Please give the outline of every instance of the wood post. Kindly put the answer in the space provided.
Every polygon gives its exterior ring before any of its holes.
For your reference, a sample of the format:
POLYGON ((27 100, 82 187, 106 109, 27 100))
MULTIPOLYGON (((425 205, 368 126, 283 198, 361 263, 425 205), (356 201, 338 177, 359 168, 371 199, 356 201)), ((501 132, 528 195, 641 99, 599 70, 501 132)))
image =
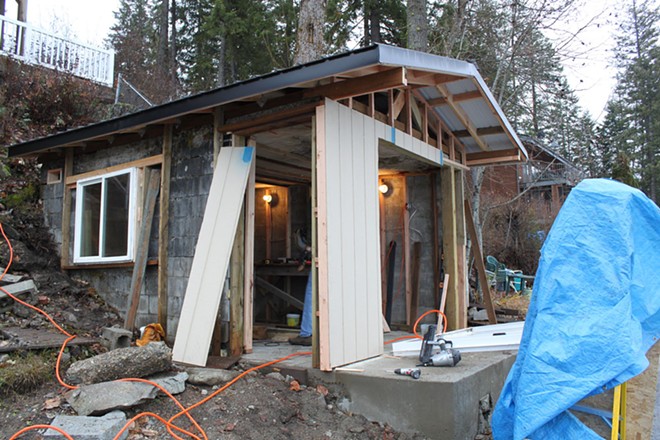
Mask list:
POLYGON ((172 141, 173 129, 171 125, 165 125, 163 135, 163 156, 161 169, 159 218, 158 253, 158 321, 167 335, 168 301, 168 259, 169 229, 169 203, 171 172, 172 148, 172 141))
POLYGON ((71 229, 71 207, 72 199, 71 190, 66 183, 66 178, 71 176, 73 171, 73 149, 68 147, 65 151, 65 160, 63 174, 63 197, 62 220, 62 225, 61 229, 62 233, 61 266, 63 268, 70 265, 71 229))
POLYGON ((464 202, 464 208, 467 226, 472 244, 472 249, 479 279, 479 284, 481 288, 488 316, 489 324, 496 324, 497 320, 486 273, 480 242, 479 242, 473 218, 471 205, 467 198, 464 202))
POLYGON ((408 208, 407 199, 407 180, 405 176, 401 177, 402 183, 401 187, 402 191, 403 207, 403 229, 402 233, 403 237, 403 241, 402 258, 404 258, 405 293, 406 307, 405 313, 406 319, 406 324, 410 326, 414 324, 414 320, 410 322, 410 314, 412 307, 412 300, 411 265, 410 226, 409 222, 410 218, 408 208))
POLYGON ((455 191, 456 215, 456 241, 457 261, 456 288, 457 300, 458 328, 467 328, 467 295, 468 291, 467 286, 467 260, 466 253, 467 245, 466 241, 465 220, 464 210, 462 208, 464 201, 464 186, 463 171, 454 168, 455 191))
MULTIPOLYGON (((244 339, 244 298, 245 276, 245 203, 241 210, 231 255, 230 268, 230 327, 229 344, 231 356, 239 356, 243 354, 244 347, 243 343, 244 339)), ((245 138, 238 136, 233 136, 232 143, 234 147, 245 145, 245 138)))
POLYGON ((156 199, 158 195, 160 187, 160 171, 147 168, 145 170, 145 182, 147 182, 146 193, 143 206, 143 211, 138 238, 137 252, 132 275, 131 286, 129 296, 129 304, 125 321, 124 328, 132 331, 134 326, 146 269, 149 245, 149 241, 155 209, 156 199))
MULTIPOLYGON (((244 326, 243 337, 244 353, 252 353, 253 323, 254 272, 254 242, 255 220, 255 190, 256 168, 256 153, 255 158, 252 162, 246 189, 245 202, 244 264, 244 276, 243 324, 244 326)), ((253 138, 248 141, 248 146, 256 148, 256 142, 253 138)))
POLYGON ((465 308, 465 292, 459 291, 459 279, 462 275, 459 270, 459 249, 460 244, 458 234, 456 196, 456 186, 455 171, 449 167, 445 167, 441 170, 442 188, 442 212, 443 234, 443 245, 445 269, 445 273, 449 275, 449 280, 447 288, 447 304, 446 313, 448 324, 448 329, 452 330, 464 328, 466 323, 466 319, 462 319, 462 315, 466 314, 466 310, 461 310, 461 307, 465 308))

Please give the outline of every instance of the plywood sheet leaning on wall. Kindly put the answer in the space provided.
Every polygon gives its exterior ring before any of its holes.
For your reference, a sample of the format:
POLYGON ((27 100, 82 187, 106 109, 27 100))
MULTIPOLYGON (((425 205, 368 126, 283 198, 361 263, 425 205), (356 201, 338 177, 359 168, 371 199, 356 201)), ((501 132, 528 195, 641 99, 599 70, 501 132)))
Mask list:
POLYGON ((173 360, 189 364, 205 366, 223 286, 228 267, 235 234, 242 206, 251 163, 254 158, 254 147, 227 147, 221 149, 215 170, 199 235, 186 292, 183 303, 173 351, 173 360))

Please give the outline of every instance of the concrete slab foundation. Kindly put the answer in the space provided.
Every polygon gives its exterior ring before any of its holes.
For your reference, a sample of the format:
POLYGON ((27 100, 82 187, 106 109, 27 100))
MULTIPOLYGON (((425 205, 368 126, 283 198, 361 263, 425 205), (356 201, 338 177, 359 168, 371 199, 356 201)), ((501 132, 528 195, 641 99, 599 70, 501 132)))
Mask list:
MULTIPOLYGON (((386 355, 338 368, 331 373, 325 373, 311 367, 311 356, 295 357, 274 366, 284 374, 290 375, 304 383, 323 383, 341 386, 346 397, 340 405, 344 410, 363 415, 371 420, 389 424, 398 431, 417 432, 433 439, 452 440, 473 440, 479 432, 482 413, 479 402, 489 394, 493 409, 500 394, 502 387, 516 356, 516 351, 463 353, 461 362, 454 367, 420 367, 422 371, 420 380, 394 374, 395 368, 414 368, 419 361, 415 358, 398 358, 391 355, 391 347, 386 345, 386 355)), ((286 343, 254 341, 253 353, 243 356, 242 360, 252 365, 257 365, 280 358, 297 351, 309 350, 309 347, 292 346, 286 343)), ((393 332, 388 338, 399 336, 399 332, 393 332)))
POLYGON ((492 352, 488 353, 463 353, 461 362, 454 367, 421 367, 422 373, 418 380, 394 374, 394 369, 415 367, 417 359, 398 359, 383 357, 352 364, 345 371, 341 368, 334 371, 337 381, 343 384, 347 393, 346 409, 382 423, 387 423, 399 431, 418 432, 431 438, 447 440, 473 440, 479 432, 479 422, 481 415, 480 400, 489 395, 494 405, 499 395, 505 379, 515 359, 514 352, 492 352))

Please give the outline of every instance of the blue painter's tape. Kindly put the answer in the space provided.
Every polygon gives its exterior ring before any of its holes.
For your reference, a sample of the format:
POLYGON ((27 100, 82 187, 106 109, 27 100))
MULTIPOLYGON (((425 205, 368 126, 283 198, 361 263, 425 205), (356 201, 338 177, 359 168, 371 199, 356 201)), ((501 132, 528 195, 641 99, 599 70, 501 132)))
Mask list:
POLYGON ((395 127, 392 127, 391 130, 391 142, 395 144, 396 142, 396 131, 395 127))
POLYGON ((443 166, 444 159, 444 155, 441 149, 440 150, 440 165, 443 166))
POLYGON ((248 146, 246 146, 244 150, 243 157, 243 162, 245 163, 249 163, 252 159, 253 155, 254 147, 248 146))

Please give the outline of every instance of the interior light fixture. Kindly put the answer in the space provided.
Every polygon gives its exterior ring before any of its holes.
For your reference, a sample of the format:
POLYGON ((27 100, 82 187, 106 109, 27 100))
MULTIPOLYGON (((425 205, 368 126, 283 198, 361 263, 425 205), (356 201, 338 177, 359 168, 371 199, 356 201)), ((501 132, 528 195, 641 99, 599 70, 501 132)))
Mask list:
POLYGON ((378 190, 383 194, 387 194, 390 189, 390 188, 387 184, 383 183, 380 186, 379 184, 378 190))
POLYGON ((263 196, 263 200, 267 203, 271 203, 273 199, 273 196, 271 194, 267 194, 263 196))

